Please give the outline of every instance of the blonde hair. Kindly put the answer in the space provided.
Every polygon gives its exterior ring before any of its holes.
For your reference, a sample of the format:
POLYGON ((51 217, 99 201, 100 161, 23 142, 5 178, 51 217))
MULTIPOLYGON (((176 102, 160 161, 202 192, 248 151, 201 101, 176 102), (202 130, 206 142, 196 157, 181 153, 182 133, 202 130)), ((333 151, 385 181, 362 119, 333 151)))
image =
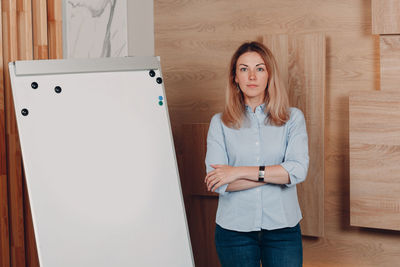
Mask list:
POLYGON ((226 94, 226 101, 224 110, 221 118, 223 123, 228 127, 237 129, 241 127, 244 119, 246 116, 244 98, 243 92, 239 88, 235 81, 236 73, 236 66, 238 58, 243 54, 247 52, 256 52, 261 56, 265 63, 268 74, 268 81, 264 100, 265 106, 264 112, 269 115, 267 123, 277 126, 283 126, 289 119, 289 102, 286 89, 281 81, 276 61, 271 51, 261 43, 253 41, 254 42, 245 42, 236 50, 231 59, 229 73, 229 79, 226 94))

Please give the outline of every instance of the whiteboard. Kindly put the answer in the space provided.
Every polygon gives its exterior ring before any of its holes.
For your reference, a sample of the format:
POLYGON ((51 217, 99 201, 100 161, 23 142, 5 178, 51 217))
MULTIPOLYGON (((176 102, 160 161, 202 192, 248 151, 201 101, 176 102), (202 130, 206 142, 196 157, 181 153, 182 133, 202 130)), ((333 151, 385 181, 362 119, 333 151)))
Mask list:
POLYGON ((78 59, 62 60, 18 61, 9 64, 13 95, 27 184, 40 263, 41 267, 102 266, 194 266, 168 114, 167 105, 159 61, 157 57, 133 57, 129 58, 78 59))

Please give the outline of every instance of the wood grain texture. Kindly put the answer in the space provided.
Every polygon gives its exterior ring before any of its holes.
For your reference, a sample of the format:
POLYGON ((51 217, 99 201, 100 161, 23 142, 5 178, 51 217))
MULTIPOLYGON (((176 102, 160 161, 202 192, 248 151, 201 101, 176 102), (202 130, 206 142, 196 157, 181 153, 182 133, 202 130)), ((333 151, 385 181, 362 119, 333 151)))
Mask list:
POLYGON ((277 62, 282 82, 286 89, 289 91, 289 46, 289 36, 285 34, 279 35, 271 35, 263 36, 260 38, 263 44, 269 48, 273 54, 277 62))
POLYGON ((302 231, 303 235, 314 236, 324 236, 324 133, 325 125, 324 120, 325 98, 325 63, 326 51, 325 36, 319 32, 314 34, 280 35, 273 35, 263 36, 263 41, 272 51, 278 63, 282 79, 288 91, 291 106, 301 109, 305 115, 309 140, 309 149, 310 161, 307 180, 297 186, 299 201, 303 215, 303 219, 301 222, 302 231))
POLYGON ((182 153, 182 124, 209 122, 213 114, 222 111, 227 80, 227 70, 230 58, 236 48, 245 40, 254 40, 261 35, 286 34, 300 34, 316 32, 324 32, 326 37, 325 158, 325 178, 324 199, 325 235, 321 238, 313 238, 303 237, 304 251, 304 266, 371 266, 390 267, 398 265, 400 250, 398 243, 400 232, 375 229, 364 229, 350 225, 349 133, 349 94, 353 91, 362 91, 367 92, 376 90, 380 87, 379 36, 372 35, 371 12, 371 2, 363 0, 337 0, 331 1, 309 0, 304 1, 296 0, 262 0, 234 1, 225 0, 213 1, 183 0, 154 0, 155 36, 155 52, 161 59, 171 122, 177 153, 182 153))
POLYGON ((380 68, 381 80, 380 87, 382 91, 400 91, 399 75, 400 71, 400 35, 381 35, 380 38, 380 68))
POLYGON ((216 212, 218 204, 218 198, 211 196, 196 196, 192 195, 191 199, 189 227, 193 252, 196 267, 206 267, 213 266, 218 267, 220 266, 217 254, 215 248, 214 240, 215 226, 216 226, 215 221, 216 212))
POLYGON ((209 125, 208 123, 199 123, 195 124, 183 124, 183 149, 181 170, 183 167, 183 176, 181 176, 181 181, 190 233, 193 252, 196 266, 219 266, 218 260, 213 239, 215 226, 215 218, 218 200, 218 195, 215 193, 208 192, 204 183, 204 178, 206 173, 205 162, 205 158, 207 146, 207 136, 209 125))
POLYGON ((350 126, 350 205, 351 225, 394 230, 400 230, 400 167, 398 163, 400 159, 400 117, 400 93, 374 92, 351 93, 349 102, 350 126))
POLYGON ((18 48, 18 60, 33 60, 32 37, 32 9, 31 0, 17 0, 17 23, 18 40, 17 44, 18 48))
POLYGON ((372 34, 400 34, 400 0, 371 0, 372 10, 372 34))
POLYGON ((33 30, 32 28, 33 34, 33 55, 34 59, 48 59, 49 55, 48 51, 47 26, 47 4, 46 0, 32 0, 32 10, 33 30))
POLYGON ((306 120, 309 143, 309 154, 310 160, 308 173, 306 182, 299 184, 298 188, 299 200, 304 219, 301 223, 303 235, 324 237, 324 133, 325 125, 324 121, 325 97, 325 65, 326 51, 325 38, 324 34, 307 34, 289 37, 289 76, 288 88, 290 104, 302 110, 306 120))
POLYGON ((48 39, 49 55, 49 59, 62 59, 63 57, 62 31, 62 0, 47 0, 47 11, 48 39))
POLYGON ((201 123, 197 124, 184 124, 183 129, 184 141, 183 139, 184 147, 183 152, 184 170, 185 184, 188 184, 188 186, 184 186, 189 190, 189 195, 210 196, 218 196, 218 194, 207 191, 206 184, 205 186, 204 180, 206 173, 205 162, 205 158, 207 147, 207 137, 209 125, 208 123, 201 123))
MULTIPOLYGON (((7 171, 6 146, 5 115, 5 96, 4 79, 3 56, 3 52, 0 48, 0 267, 9 267, 10 265, 9 223, 8 208, 8 194, 7 171)), ((3 42, 2 33, 2 7, 0 4, 0 44, 4 43, 3 42)))
POLYGON ((11 261, 11 266, 26 266, 25 258, 24 221, 23 200, 22 183, 21 154, 12 97, 11 90, 11 86, 8 71, 8 62, 17 60, 20 55, 23 56, 30 53, 23 50, 21 45, 18 45, 19 38, 26 43, 26 35, 20 30, 26 26, 24 23, 24 14, 18 14, 22 10, 17 10, 17 6, 22 9, 20 1, 18 6, 16 1, 6 0, 2 0, 3 16, 3 65, 5 81, 5 103, 6 109, 7 161, 9 204, 10 249, 11 261))

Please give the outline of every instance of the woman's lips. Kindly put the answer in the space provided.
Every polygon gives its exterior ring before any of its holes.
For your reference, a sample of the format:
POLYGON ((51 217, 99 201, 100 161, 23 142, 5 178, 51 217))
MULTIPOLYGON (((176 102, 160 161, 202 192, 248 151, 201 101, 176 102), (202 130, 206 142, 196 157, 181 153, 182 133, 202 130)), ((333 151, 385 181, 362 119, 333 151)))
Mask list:
POLYGON ((250 84, 246 86, 249 86, 247 87, 254 88, 258 86, 254 84, 250 84))

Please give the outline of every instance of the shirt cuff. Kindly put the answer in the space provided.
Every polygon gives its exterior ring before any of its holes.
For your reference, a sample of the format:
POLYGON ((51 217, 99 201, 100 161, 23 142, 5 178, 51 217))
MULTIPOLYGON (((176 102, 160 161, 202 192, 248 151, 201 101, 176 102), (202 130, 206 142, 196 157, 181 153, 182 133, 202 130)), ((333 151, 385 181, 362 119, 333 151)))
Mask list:
POLYGON ((223 185, 215 190, 215 192, 220 194, 222 196, 227 194, 230 193, 226 191, 226 190, 228 186, 228 184, 224 184, 226 185, 223 185))
POLYGON ((296 167, 294 163, 292 162, 284 162, 280 164, 284 169, 288 172, 289 176, 290 183, 284 185, 288 186, 286 187, 291 187, 295 186, 298 182, 298 180, 293 174, 293 173, 296 167))

